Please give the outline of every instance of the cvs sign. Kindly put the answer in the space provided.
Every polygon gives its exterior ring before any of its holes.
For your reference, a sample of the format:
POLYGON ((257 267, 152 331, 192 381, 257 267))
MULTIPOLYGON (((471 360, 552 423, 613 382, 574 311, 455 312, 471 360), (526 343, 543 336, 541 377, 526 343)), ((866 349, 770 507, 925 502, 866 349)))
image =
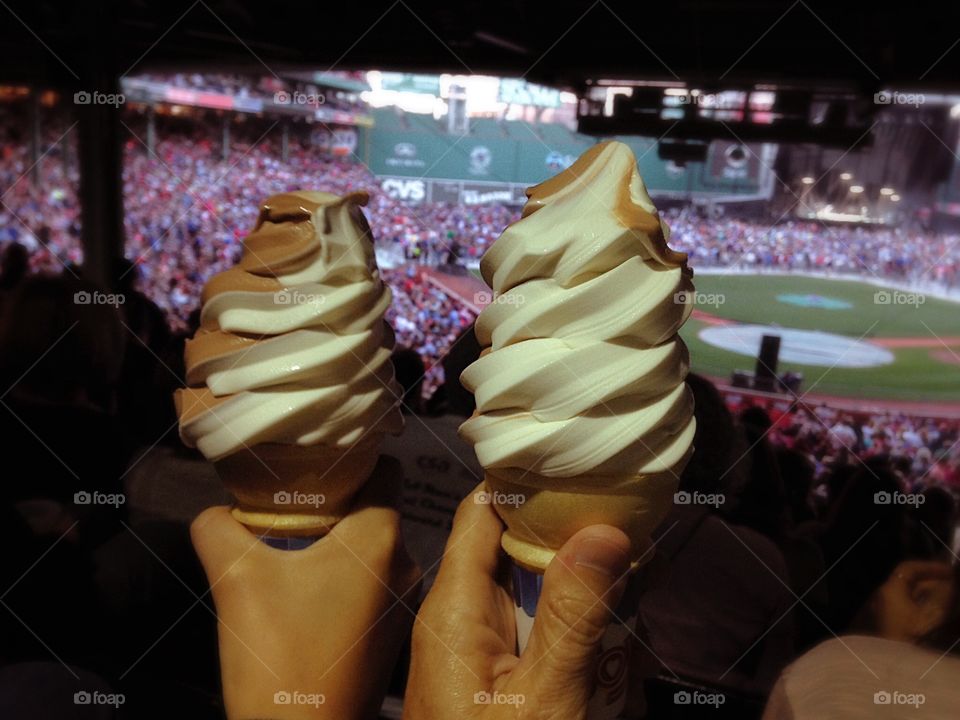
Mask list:
POLYGON ((413 203, 417 203, 426 199, 426 187, 423 180, 415 179, 387 178, 381 183, 381 188, 390 198, 413 203))

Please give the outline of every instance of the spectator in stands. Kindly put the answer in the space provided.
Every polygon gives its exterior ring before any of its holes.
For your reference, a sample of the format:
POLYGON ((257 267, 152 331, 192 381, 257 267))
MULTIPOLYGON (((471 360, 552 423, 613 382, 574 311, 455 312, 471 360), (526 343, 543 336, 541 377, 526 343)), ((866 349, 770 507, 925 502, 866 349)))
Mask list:
POLYGON ((401 408, 404 414, 421 414, 422 396, 422 389, 425 372, 423 361, 419 353, 412 349, 402 347, 395 350, 392 357, 396 379, 403 390, 401 408))
POLYGON ((913 717, 930 719, 951 716, 960 699, 956 678, 960 672, 957 641, 960 637, 960 573, 946 563, 909 561, 899 564, 870 600, 866 612, 872 632, 880 637, 849 636, 830 640, 813 649, 785 670, 770 696, 763 720, 816 720, 827 717, 842 717, 849 720, 872 720, 891 710, 902 716, 903 708, 913 717))
POLYGON ((404 479, 402 512, 404 540, 412 556, 424 571, 424 593, 432 585, 442 557, 457 506, 483 479, 483 472, 470 445, 459 437, 458 428, 472 412, 473 396, 463 388, 459 380, 461 372, 479 356, 480 349, 471 325, 457 337, 443 359, 445 382, 435 395, 440 394, 444 399, 443 403, 436 403, 429 416, 407 415, 403 435, 396 438, 389 437, 384 441, 383 452, 398 459, 403 469, 404 479))
POLYGON ((854 469, 830 507, 824 521, 824 529, 820 541, 826 565, 831 570, 824 579, 829 591, 829 614, 823 618, 832 632, 839 634, 846 631, 871 594, 882 584, 905 555, 903 543, 905 530, 904 506, 892 500, 893 496, 902 492, 900 484, 888 465, 879 460, 854 469))
POLYGON ((662 659, 667 673, 695 678, 711 685, 731 688, 740 692, 762 694, 771 687, 779 672, 793 657, 793 623, 788 569, 781 553, 774 543, 753 530, 728 523, 715 512, 738 485, 743 469, 744 441, 715 386, 693 374, 687 379, 694 393, 697 423, 693 456, 680 480, 680 490, 690 502, 676 504, 660 527, 655 562, 663 564, 662 575, 640 601, 640 616, 649 636, 654 654, 662 659))
POLYGON ((22 282, 29 272, 29 254, 27 250, 22 244, 14 242, 6 246, 3 251, 3 255, 0 261, 0 293, 7 293, 13 290, 22 282))

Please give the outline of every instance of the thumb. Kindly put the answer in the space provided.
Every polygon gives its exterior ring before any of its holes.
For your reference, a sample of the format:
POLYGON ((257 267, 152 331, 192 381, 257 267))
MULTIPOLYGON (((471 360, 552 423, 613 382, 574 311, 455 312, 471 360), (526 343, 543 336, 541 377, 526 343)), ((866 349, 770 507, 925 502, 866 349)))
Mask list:
POLYGON ((610 526, 599 525, 582 529, 567 541, 547 568, 529 642, 518 667, 520 678, 529 674, 529 685, 536 694, 555 703, 561 697, 572 712, 584 707, 593 690, 592 683, 600 642, 626 584, 625 579, 630 567, 630 540, 623 532, 610 526))

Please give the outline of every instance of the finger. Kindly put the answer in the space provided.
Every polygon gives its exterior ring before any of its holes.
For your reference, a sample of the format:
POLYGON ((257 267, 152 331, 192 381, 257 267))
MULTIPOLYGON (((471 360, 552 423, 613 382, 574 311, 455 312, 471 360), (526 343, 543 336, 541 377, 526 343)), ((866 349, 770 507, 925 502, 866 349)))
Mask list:
POLYGON ((455 588, 461 581, 494 578, 500 558, 500 542, 503 526, 491 504, 480 501, 479 496, 485 492, 485 484, 481 483, 460 502, 455 515, 451 532, 446 545, 437 580, 442 587, 448 584, 455 588))
POLYGON ((630 564, 630 540, 623 532, 610 526, 591 526, 580 531, 564 544, 546 571, 529 642, 518 667, 519 677, 529 675, 529 686, 557 698, 558 694, 567 700, 569 712, 576 714, 581 704, 585 704, 592 690, 591 684, 599 645, 611 617, 612 610, 620 600, 630 564))

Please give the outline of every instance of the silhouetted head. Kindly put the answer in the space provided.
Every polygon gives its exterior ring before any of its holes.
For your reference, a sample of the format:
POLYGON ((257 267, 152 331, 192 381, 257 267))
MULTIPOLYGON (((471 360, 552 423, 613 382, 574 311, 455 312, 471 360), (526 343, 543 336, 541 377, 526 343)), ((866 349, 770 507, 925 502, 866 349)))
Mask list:
POLYGON ((745 477, 742 461, 745 449, 742 435, 736 426, 721 394, 710 381, 691 372, 686 379, 693 394, 695 403, 694 413, 697 423, 693 444, 694 452, 681 477, 680 486, 683 490, 710 493, 721 491, 725 488, 737 488, 743 484, 745 477))
POLYGON ((16 242, 8 244, 3 252, 2 260, 0 260, 0 290, 11 290, 18 285, 27 275, 29 271, 29 253, 25 246, 16 242))
POLYGON ((758 406, 752 406, 743 410, 740 416, 740 423, 759 435, 768 431, 772 426, 772 421, 766 409, 758 406))
POLYGON ((425 371, 424 363, 419 353, 409 348, 399 348, 394 351, 392 358, 396 379, 403 389, 402 406, 403 412, 416 414, 420 412, 422 396, 422 388, 425 371))
POLYGON ((91 402, 105 408, 109 405, 119 377, 124 354, 124 338, 117 307, 108 302, 109 297, 93 285, 67 275, 29 277, 11 295, 0 320, 0 375, 6 388, 16 382, 16 390, 33 398, 56 402, 91 402))
POLYGON ((814 464, 804 454, 792 449, 780 447, 775 450, 776 458, 793 522, 798 523, 813 519, 814 516, 810 502, 810 494, 812 489, 815 473, 814 464))
POLYGON ((473 412, 476 406, 474 396, 460 383, 460 376, 467 367, 479 358, 481 349, 475 335, 473 324, 462 331, 444 357, 442 362, 445 378, 444 387, 447 404, 448 412, 468 418, 473 412))

